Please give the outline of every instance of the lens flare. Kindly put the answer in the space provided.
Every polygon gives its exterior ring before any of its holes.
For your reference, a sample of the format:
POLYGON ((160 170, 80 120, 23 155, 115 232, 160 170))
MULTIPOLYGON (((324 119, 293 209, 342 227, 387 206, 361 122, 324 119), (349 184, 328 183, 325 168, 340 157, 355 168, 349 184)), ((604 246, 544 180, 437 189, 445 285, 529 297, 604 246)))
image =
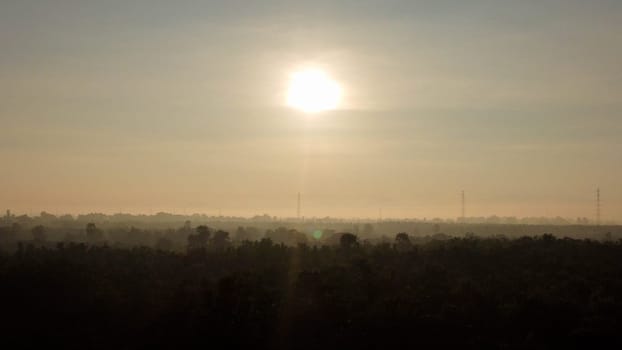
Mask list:
POLYGON ((323 235, 323 232, 321 230, 317 230, 312 233, 313 237, 317 240, 321 239, 323 235))

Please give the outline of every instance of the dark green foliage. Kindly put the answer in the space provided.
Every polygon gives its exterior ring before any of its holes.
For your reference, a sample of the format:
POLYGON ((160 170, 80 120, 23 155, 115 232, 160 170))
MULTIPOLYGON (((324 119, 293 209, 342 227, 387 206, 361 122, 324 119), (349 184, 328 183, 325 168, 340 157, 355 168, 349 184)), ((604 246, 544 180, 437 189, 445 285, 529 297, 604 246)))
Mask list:
POLYGON ((22 244, 16 252, 0 254, 0 308, 4 322, 0 331, 4 344, 61 346, 67 348, 179 348, 191 345, 198 347, 299 348, 399 348, 460 346, 470 348, 569 348, 585 346, 621 345, 622 313, 622 244, 618 242, 598 242, 587 240, 557 239, 549 235, 516 239, 478 239, 473 237, 404 245, 405 237, 398 234, 395 244, 357 245, 354 234, 341 247, 290 247, 264 240, 195 251, 189 254, 173 253, 165 249, 136 248, 124 249, 60 242, 55 249, 22 244))

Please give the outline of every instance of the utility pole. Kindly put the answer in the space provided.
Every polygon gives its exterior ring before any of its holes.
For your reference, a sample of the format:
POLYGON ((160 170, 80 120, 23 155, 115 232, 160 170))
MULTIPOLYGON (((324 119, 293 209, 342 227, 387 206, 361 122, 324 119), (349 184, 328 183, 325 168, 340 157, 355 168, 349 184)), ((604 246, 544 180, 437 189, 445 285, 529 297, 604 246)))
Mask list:
POLYGON ((465 192, 466 191, 462 190, 461 195, 461 221, 464 222, 465 222, 465 192))
POLYGON ((596 190, 596 222, 597 226, 600 226, 601 218, 601 209, 600 194, 600 190, 598 187, 596 190))

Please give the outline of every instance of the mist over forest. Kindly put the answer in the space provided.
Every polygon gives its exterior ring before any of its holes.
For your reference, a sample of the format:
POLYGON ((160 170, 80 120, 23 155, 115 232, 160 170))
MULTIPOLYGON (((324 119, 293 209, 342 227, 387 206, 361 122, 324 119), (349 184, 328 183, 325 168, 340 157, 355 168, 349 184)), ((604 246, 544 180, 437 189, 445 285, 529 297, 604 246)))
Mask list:
POLYGON ((503 217, 443 219, 415 219, 405 220, 383 219, 376 220, 323 218, 277 218, 266 214, 249 218, 237 217, 208 216, 203 214, 183 215, 160 213, 149 215, 116 214, 108 215, 99 213, 56 216, 43 211, 39 216, 15 215, 8 210, 0 223, 0 247, 14 248, 17 242, 54 246, 58 242, 73 242, 124 247, 142 246, 182 252, 186 249, 188 237, 198 226, 204 226, 216 231, 226 232, 228 241, 235 245, 248 241, 257 241, 270 238, 274 243, 295 246, 299 244, 316 245, 336 245, 342 233, 351 233, 363 242, 370 244, 390 242, 397 233, 405 233, 417 241, 445 240, 457 237, 499 237, 512 238, 550 234, 560 238, 603 240, 616 240, 622 238, 622 225, 597 225, 586 218, 577 218, 575 222, 562 218, 527 218, 503 217))

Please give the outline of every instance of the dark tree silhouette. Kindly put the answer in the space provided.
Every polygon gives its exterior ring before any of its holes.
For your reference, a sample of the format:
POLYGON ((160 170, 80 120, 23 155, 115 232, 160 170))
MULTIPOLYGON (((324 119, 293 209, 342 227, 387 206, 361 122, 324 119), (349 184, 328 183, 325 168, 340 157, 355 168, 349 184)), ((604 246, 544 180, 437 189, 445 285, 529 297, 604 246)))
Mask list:
MULTIPOLYGON (((196 228, 196 234, 190 234, 187 239, 188 239, 188 250, 195 250, 206 249, 211 235, 211 230, 206 225, 201 225, 196 228)), ((189 224, 189 220, 185 223, 189 224)))
POLYGON ((403 232, 399 233, 398 233, 395 238, 396 243, 400 244, 401 243, 410 243, 410 239, 407 233, 403 232))
POLYGON ((413 246, 412 245, 410 239, 410 238, 407 233, 403 232, 396 234, 395 240, 395 244, 397 249, 400 250, 406 250, 413 246))
POLYGON ((305 234, 298 231, 294 229, 290 229, 283 227, 279 227, 274 230, 267 230, 265 236, 267 238, 277 244, 284 244, 290 246, 297 246, 298 244, 302 244, 307 243, 307 238, 305 234))
POLYGON ((233 238, 236 241, 254 241, 258 240, 262 237, 262 233, 255 227, 245 227, 239 226, 236 231, 233 238))
POLYGON ((342 233, 340 237, 340 246, 343 248, 348 249, 358 245, 358 240, 357 236, 351 233, 342 233))
POLYGON ((96 227, 97 226, 93 223, 88 223, 86 226, 86 238, 89 243, 93 244, 102 242, 104 239, 103 231, 96 227))
POLYGON ((198 236, 199 236, 206 240, 205 241, 209 240, 211 233, 211 231, 208 226, 204 225, 199 225, 201 226, 196 227, 196 232, 198 236))
POLYGON ((214 237, 212 239, 212 243, 216 249, 223 249, 229 246, 230 241, 228 232, 220 230, 219 230, 214 233, 214 237))
POLYGON ((31 231, 33 236, 33 241, 38 244, 46 243, 47 239, 46 230, 44 226, 40 225, 36 225, 38 226, 33 227, 31 231))

